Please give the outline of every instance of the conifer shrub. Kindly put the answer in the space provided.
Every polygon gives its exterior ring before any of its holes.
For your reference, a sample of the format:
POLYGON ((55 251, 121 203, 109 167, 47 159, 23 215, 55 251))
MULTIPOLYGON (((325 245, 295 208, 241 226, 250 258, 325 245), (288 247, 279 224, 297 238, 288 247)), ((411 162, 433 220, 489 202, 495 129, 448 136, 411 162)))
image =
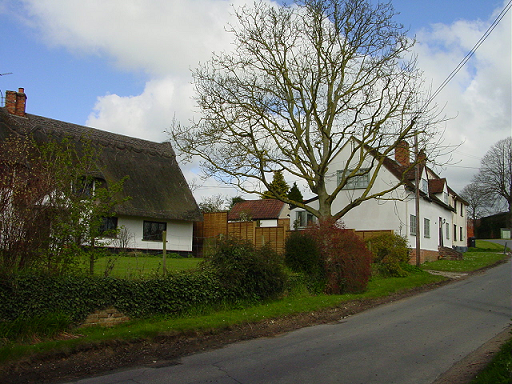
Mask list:
POLYGON ((227 293, 229 300, 259 300, 277 296, 284 291, 286 283, 286 276, 282 258, 273 250, 267 246, 257 249, 248 241, 235 238, 227 238, 219 241, 214 253, 203 262, 203 268, 212 270, 216 274, 227 293))
POLYGON ((371 250, 373 257, 373 262, 378 272, 384 276, 399 277, 403 277, 408 275, 407 268, 409 261, 409 251, 407 239, 403 236, 398 235, 394 233, 388 233, 372 238, 366 241, 367 246, 371 250))

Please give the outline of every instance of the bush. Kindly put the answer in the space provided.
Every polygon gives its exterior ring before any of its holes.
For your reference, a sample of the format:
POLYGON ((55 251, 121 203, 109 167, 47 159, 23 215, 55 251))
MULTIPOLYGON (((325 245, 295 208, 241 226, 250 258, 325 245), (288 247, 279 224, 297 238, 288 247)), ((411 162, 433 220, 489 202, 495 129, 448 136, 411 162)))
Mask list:
POLYGON ((133 318, 145 317, 158 314, 169 315, 179 315, 193 308, 208 307, 223 303, 226 296, 217 275, 209 271, 186 271, 172 274, 165 278, 136 280, 128 280, 112 278, 86 276, 20 275, 0 281, 0 338, 20 334, 19 329, 30 325, 37 334, 46 328, 53 329, 66 326, 72 323, 80 323, 92 312, 112 306, 133 318))
POLYGON ((269 247, 264 247, 257 249, 248 241, 232 238, 228 238, 219 241, 214 253, 204 261, 203 267, 211 270, 218 275, 220 281, 232 300, 260 300, 276 296, 285 290, 286 278, 281 257, 269 247))
POLYGON ((319 226, 306 230, 307 234, 315 240, 322 262, 325 279, 325 292, 329 294, 339 294, 348 292, 355 293, 365 291, 371 274, 371 254, 365 245, 363 241, 358 238, 354 231, 345 229, 344 226, 331 219, 322 221, 319 226))
POLYGON ((294 272, 303 273, 309 276, 318 276, 322 274, 322 262, 318 248, 315 240, 308 231, 293 231, 286 240, 285 247, 285 264, 294 272))
POLYGON ((407 240, 405 237, 392 233, 388 234, 384 234, 370 239, 365 242, 373 255, 373 261, 377 268, 378 272, 385 276, 398 277, 403 277, 409 275, 405 267, 409 262, 409 252, 407 240))

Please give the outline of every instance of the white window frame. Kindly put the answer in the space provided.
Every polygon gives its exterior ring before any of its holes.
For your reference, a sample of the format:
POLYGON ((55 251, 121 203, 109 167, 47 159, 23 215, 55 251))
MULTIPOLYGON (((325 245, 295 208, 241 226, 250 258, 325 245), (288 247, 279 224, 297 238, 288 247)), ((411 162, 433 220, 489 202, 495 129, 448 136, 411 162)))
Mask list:
POLYGON ((417 235, 416 220, 416 216, 411 214, 410 215, 410 235, 415 236, 417 235))
MULTIPOLYGON (((370 168, 360 168, 356 173, 363 173, 363 174, 352 177, 348 179, 346 185, 342 188, 347 190, 358 189, 366 189, 370 182, 370 168)), ((338 170, 337 172, 338 186, 341 182, 343 172, 342 170, 338 170)), ((350 174, 355 170, 350 169, 346 171, 346 174, 350 174)))
POLYGON ((430 238, 430 219, 426 218, 424 218, 424 237, 426 238, 430 238))
POLYGON ((303 229, 314 223, 315 223, 315 219, 314 215, 304 210, 302 211, 297 211, 296 214, 296 218, 295 225, 296 229, 303 229))

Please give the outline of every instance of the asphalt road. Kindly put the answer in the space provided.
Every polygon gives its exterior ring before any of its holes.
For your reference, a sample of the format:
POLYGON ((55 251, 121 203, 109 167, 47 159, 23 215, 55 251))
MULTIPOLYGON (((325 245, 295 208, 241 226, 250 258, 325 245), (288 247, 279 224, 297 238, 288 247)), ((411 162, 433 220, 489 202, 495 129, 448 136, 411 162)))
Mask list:
POLYGON ((512 316, 511 301, 511 280, 512 270, 510 261, 485 272, 410 298, 378 307, 340 321, 336 324, 315 326, 288 333, 278 337, 260 339, 233 344, 218 350, 197 354, 180 359, 175 365, 159 368, 140 368, 99 377, 80 380, 73 383, 88 384, 151 384, 164 383, 191 384, 208 383, 237 384, 301 383, 382 384, 430 384, 454 364, 501 332, 510 324, 512 316))

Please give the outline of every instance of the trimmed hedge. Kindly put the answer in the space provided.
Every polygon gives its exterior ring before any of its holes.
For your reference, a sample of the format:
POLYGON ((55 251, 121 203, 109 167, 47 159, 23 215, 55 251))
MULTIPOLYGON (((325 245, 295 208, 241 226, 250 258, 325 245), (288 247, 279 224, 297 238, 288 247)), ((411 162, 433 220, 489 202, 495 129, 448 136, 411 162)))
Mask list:
POLYGON ((30 275, 19 275, 0 282, 0 322, 13 321, 17 319, 28 319, 53 313, 62 313, 68 315, 72 322, 78 323, 84 320, 89 313, 111 306, 131 317, 143 317, 158 314, 178 314, 194 307, 214 305, 221 302, 227 295, 216 275, 210 271, 199 271, 174 273, 165 278, 138 280, 128 280, 106 277, 30 275))

